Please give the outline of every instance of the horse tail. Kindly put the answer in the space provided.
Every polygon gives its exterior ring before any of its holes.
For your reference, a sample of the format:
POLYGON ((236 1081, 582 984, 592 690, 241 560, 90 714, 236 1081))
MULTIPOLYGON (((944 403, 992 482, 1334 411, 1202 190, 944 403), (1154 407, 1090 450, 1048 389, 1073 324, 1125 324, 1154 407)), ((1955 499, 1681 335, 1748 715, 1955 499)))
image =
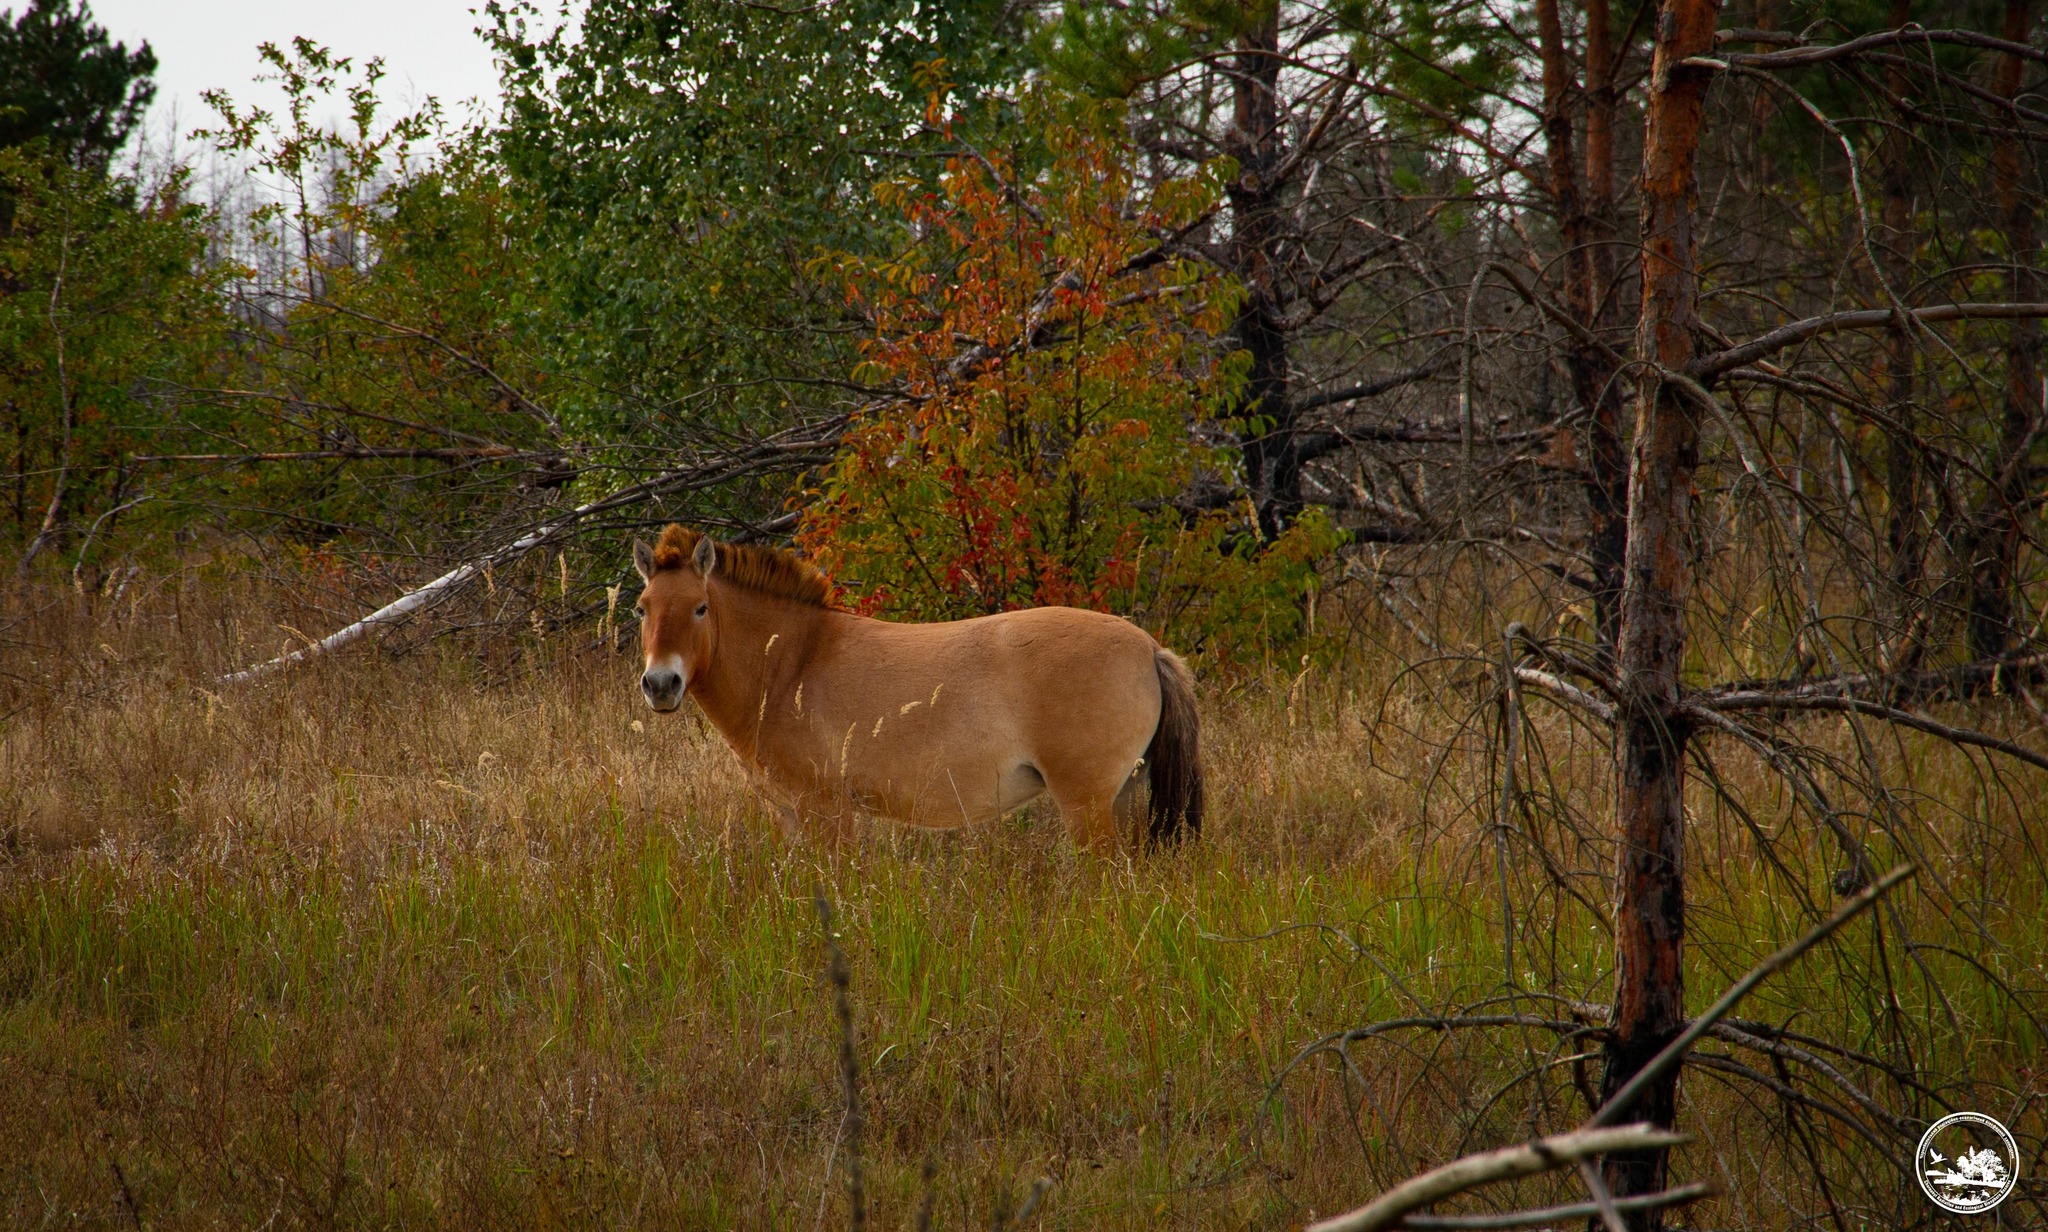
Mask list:
POLYGON ((1161 694, 1160 719, 1146 754, 1149 771, 1148 841, 1154 846, 1170 846, 1199 834, 1204 808, 1204 790, 1199 744, 1199 726, 1192 673, 1180 657, 1162 647, 1155 651, 1155 663, 1161 694))

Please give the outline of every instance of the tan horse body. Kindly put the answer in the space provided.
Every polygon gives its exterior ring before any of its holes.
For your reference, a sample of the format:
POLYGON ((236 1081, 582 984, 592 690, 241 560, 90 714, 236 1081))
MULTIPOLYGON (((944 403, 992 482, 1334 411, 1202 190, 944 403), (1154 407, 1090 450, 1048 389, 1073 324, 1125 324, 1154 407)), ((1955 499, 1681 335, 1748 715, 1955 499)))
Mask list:
POLYGON ((1077 844, 1101 848, 1137 833, 1138 769, 1150 767, 1150 839, 1164 843, 1199 828, 1202 800, 1192 682, 1184 664, 1142 630, 1118 617, 1071 608, 1039 608, 947 623, 907 624, 864 618, 825 605, 823 575, 786 552, 728 545, 671 525, 653 548, 635 543, 635 563, 642 576, 643 693, 657 710, 675 710, 688 695, 781 807, 790 830, 820 825, 836 841, 859 812, 941 829, 986 821, 1050 792, 1077 844))

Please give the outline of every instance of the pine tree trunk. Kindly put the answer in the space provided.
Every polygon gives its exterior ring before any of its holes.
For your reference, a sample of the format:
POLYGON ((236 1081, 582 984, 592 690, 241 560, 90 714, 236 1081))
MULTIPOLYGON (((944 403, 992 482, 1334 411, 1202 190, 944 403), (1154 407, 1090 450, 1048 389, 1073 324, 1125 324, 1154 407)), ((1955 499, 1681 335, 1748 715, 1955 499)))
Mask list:
MULTIPOLYGON (((1685 918, 1683 772, 1688 727, 1679 709, 1693 517, 1691 493, 1699 446, 1699 410, 1658 372, 1683 369, 1693 357, 1698 288, 1694 226, 1697 203, 1696 167, 1709 71, 1682 62, 1711 52, 1718 13, 1717 0, 1664 0, 1657 22, 1647 111, 1642 181, 1642 296, 1636 350, 1648 362, 1639 381, 1628 493, 1628 530, 1617 659, 1617 819, 1620 842, 1616 922, 1616 992, 1611 1036, 1605 1047, 1604 1098, 1618 1090, 1681 1030, 1685 1020, 1682 967, 1685 918)), ((1653 1192, 1665 1186, 1664 1150, 1619 1154, 1604 1161, 1604 1178, 1616 1197, 1653 1192)), ((1673 1124, 1677 1079, 1675 1070, 1653 1083, 1625 1118, 1673 1124)), ((1647 1211, 1630 1217, 1637 1228, 1659 1228, 1661 1216, 1647 1211)))
MULTIPOLYGON (((1587 53, 1586 190, 1582 193, 1575 156, 1571 104, 1578 85, 1572 78, 1557 0, 1539 0, 1537 10, 1544 88, 1544 123, 1552 194, 1565 253, 1564 305, 1577 321, 1596 334, 1612 316, 1613 239, 1616 233, 1612 183, 1613 57, 1607 0, 1591 0, 1587 7, 1587 53)), ((1582 461, 1588 512, 1587 551, 1599 644, 1603 653, 1611 656, 1617 635, 1626 531, 1626 462, 1619 425, 1623 398, 1616 367, 1598 347, 1573 339, 1566 356, 1575 396, 1584 415, 1586 447, 1582 461)))

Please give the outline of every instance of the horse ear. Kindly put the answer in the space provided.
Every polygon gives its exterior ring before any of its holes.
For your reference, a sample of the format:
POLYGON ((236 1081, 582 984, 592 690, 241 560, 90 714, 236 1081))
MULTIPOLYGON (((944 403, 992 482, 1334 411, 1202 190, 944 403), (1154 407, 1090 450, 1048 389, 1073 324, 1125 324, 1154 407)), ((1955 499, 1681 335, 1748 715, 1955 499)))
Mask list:
POLYGON ((650 580, 655 570, 652 547, 635 538, 632 545, 632 557, 634 566, 643 582, 650 580))
POLYGON ((701 577, 708 579, 715 568, 717 561, 717 543, 707 534, 699 538, 694 550, 693 559, 694 566, 701 577))

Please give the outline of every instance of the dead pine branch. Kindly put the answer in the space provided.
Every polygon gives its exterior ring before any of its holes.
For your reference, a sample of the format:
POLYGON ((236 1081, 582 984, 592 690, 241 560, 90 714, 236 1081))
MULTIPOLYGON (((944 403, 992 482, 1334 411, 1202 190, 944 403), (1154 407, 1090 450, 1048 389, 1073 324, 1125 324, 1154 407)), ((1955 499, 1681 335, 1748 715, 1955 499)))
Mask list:
MULTIPOLYGON (((1409 1215, 1402 1221, 1402 1227, 1420 1232, 1452 1232, 1456 1230, 1506 1229, 1576 1222, 1602 1213, 1602 1207, 1594 1201, 1486 1215, 1448 1216, 1409 1215)), ((1614 1200, 1611 1208, 1619 1213, 1681 1205, 1711 1195, 1715 1190, 1708 1183, 1696 1182, 1651 1195, 1614 1200)))
MULTIPOLYGON (((1477 1186, 1522 1178, 1574 1165, 1579 1161, 1618 1151, 1667 1148, 1690 1140, 1687 1136, 1643 1123, 1617 1127, 1594 1126, 1463 1157, 1402 1182, 1372 1202, 1341 1215, 1309 1225, 1307 1232, 1369 1232, 1401 1226, 1406 1215, 1477 1186)), ((1642 1195, 1643 1200, 1670 1195, 1642 1195)))
POLYGON ((253 666, 221 676, 219 684, 246 683, 356 642, 369 634, 400 623, 442 601, 492 569, 518 559, 537 548, 560 539, 597 516, 668 495, 708 488, 792 459, 800 460, 835 444, 846 423, 844 416, 794 429, 733 452, 702 459, 618 489, 544 521, 513 540, 478 555, 326 637, 253 666))

